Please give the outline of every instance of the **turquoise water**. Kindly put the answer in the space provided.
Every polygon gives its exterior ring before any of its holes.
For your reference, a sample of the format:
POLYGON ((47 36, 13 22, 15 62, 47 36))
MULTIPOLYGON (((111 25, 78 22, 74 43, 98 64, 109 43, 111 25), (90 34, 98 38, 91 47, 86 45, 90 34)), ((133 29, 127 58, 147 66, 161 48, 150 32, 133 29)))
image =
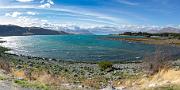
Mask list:
MULTIPOLYGON (((157 46, 153 45, 149 45, 145 44, 132 42, 123 41, 119 41, 104 39, 111 36, 95 35, 52 35, 54 36, 48 35, 44 35, 46 36, 20 36, 4 37, 3 39, 7 41, 8 42, 1 44, 4 46, 13 49, 7 53, 9 53, 21 55, 31 56, 48 58, 52 58, 64 60, 68 60, 87 61, 91 61, 110 60, 114 61, 129 60, 138 60, 144 58, 142 57, 148 54, 152 54, 155 50, 157 46)), ((123 38, 129 38, 126 36, 112 36, 110 37, 123 38)), ((171 50, 175 49, 176 51, 180 51, 179 48, 173 48, 172 46, 171 50)))

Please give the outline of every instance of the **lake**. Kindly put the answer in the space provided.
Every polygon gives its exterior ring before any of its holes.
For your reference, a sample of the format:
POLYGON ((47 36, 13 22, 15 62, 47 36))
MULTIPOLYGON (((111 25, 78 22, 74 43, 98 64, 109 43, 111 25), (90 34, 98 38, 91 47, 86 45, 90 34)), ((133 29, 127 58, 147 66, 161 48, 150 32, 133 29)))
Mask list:
MULTIPOLYGON (((41 35, 37 35, 35 36, 18 36, 2 37, 6 42, 1 44, 1 45, 12 49, 11 51, 8 51, 8 53, 20 55, 31 56, 37 57, 52 58, 61 60, 80 61, 95 61, 108 60, 113 61, 134 60, 138 60, 143 59, 144 56, 153 54, 156 50, 158 46, 156 45, 150 45, 141 43, 124 41, 118 41, 105 39, 109 37, 124 38, 129 38, 129 36, 119 36, 99 35, 41 35)), ((173 51, 176 55, 180 53, 180 48, 176 47, 169 47, 163 46, 163 48, 167 48, 173 51)), ((137 38, 139 37, 134 37, 137 38)))

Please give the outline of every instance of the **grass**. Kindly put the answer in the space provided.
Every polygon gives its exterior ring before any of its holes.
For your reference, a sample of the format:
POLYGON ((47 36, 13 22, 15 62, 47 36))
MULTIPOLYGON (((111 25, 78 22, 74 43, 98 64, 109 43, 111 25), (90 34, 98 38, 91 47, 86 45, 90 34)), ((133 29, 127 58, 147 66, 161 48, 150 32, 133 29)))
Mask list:
POLYGON ((4 78, 6 77, 0 75, 0 80, 6 80, 8 78, 4 78))
POLYGON ((28 88, 34 88, 42 90, 50 90, 50 88, 46 85, 36 82, 32 82, 24 80, 14 80, 14 84, 15 83, 23 87, 28 88))
POLYGON ((178 85, 168 85, 170 86, 166 86, 154 88, 150 89, 151 90, 180 90, 180 86, 178 85))

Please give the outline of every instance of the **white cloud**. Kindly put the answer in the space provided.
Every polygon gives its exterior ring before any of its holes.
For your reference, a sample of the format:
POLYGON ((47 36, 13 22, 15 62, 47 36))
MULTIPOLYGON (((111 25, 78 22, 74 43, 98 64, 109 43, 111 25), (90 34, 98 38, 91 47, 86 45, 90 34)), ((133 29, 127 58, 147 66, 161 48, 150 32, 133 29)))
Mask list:
POLYGON ((29 11, 27 12, 16 12, 18 11, 15 12, 5 13, 5 16, 11 17, 16 18, 14 17, 19 17, 25 15, 36 15, 40 13, 38 13, 29 11))
POLYGON ((21 15, 23 13, 19 12, 13 12, 11 13, 6 13, 5 16, 16 17, 21 15))
POLYGON ((31 2, 35 0, 17 0, 15 1, 22 2, 31 2))
POLYGON ((63 12, 73 13, 74 15, 87 16, 97 18, 95 20, 99 19, 103 20, 103 19, 108 22, 113 22, 111 23, 117 24, 117 22, 124 23, 128 23, 128 21, 122 18, 113 17, 111 16, 96 12, 91 12, 83 9, 75 8, 73 9, 77 9, 76 10, 65 8, 60 8, 62 9, 56 8, 51 9, 53 8, 49 9, 50 10, 56 11, 63 12))
POLYGON ((23 26, 28 27, 26 26, 30 27, 28 26, 33 27, 43 27, 44 24, 48 22, 48 20, 46 20, 38 18, 34 18, 27 16, 22 16, 20 17, 19 17, 16 19, 19 25, 20 23, 20 26, 23 26))
POLYGON ((41 8, 52 8, 50 7, 55 4, 54 3, 52 0, 47 0, 45 3, 45 0, 41 0, 40 3, 43 5, 38 6, 41 8), (44 4, 42 4, 43 2, 44 4))
POLYGON ((46 0, 41 0, 40 3, 44 3, 45 1, 46 0))
POLYGON ((35 8, 38 6, 34 5, 7 5, 5 6, 0 6, 0 9, 22 9, 35 8))
MULTIPOLYGON (((79 28, 77 29, 82 30, 87 30, 93 33, 100 34, 118 33, 120 33, 126 31, 136 31, 136 32, 140 31, 144 31, 159 30, 165 27, 170 27, 168 26, 164 26, 148 25, 136 25, 124 24, 124 25, 122 24, 118 26, 108 25, 110 26, 104 25, 105 26, 101 25, 85 25, 81 26, 78 24, 55 24, 46 20, 38 18, 34 18, 30 16, 20 16, 16 18, 8 17, 0 18, 0 24, 10 24, 17 25, 25 27, 29 26, 36 27, 40 27, 52 29, 57 30, 71 30, 79 28)), ((175 27, 180 27, 180 25, 178 26, 172 26, 175 27)))
POLYGON ((18 8, 22 9, 20 8, 25 9, 23 8, 27 9, 26 8, 43 9, 48 10, 61 12, 65 12, 69 13, 74 16, 76 15, 78 17, 84 16, 86 17, 90 16, 88 17, 94 17, 97 21, 97 19, 100 20, 104 20, 108 22, 114 23, 115 24, 124 23, 128 23, 128 21, 122 18, 113 17, 111 16, 96 12, 92 12, 85 9, 75 7, 69 8, 70 7, 66 8, 68 7, 63 8, 65 7, 59 8, 51 8, 54 3, 52 0, 47 0, 49 1, 45 0, 41 0, 41 2, 42 4, 38 6, 22 6, 24 5, 18 6, 11 6, 1 7, 0 5, 0 8, 9 8, 7 9, 15 8, 20 9, 18 8), (74 10, 75 9, 77 10, 74 10), (74 14, 71 14, 72 13, 74 14))
POLYGON ((27 15, 36 15, 40 13, 38 13, 29 11, 25 13, 29 14, 27 15))
POLYGON ((128 5, 134 6, 139 5, 139 3, 131 2, 127 0, 116 0, 117 2, 128 5))
POLYGON ((51 6, 51 4, 50 3, 47 3, 42 5, 38 6, 41 8, 50 8, 51 6))
POLYGON ((54 5, 54 2, 52 0, 48 0, 46 1, 52 5, 54 5))

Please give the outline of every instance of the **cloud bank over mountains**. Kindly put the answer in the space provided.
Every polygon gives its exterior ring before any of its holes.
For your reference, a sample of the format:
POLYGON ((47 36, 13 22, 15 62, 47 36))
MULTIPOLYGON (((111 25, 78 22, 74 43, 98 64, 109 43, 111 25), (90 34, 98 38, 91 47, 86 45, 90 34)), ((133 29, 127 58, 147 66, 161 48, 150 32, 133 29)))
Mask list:
POLYGON ((142 25, 143 26, 135 25, 119 25, 118 27, 110 26, 100 26, 88 27, 84 26, 86 27, 81 27, 74 25, 60 25, 44 24, 46 25, 42 25, 41 27, 55 30, 69 32, 69 33, 82 34, 114 34, 126 32, 130 31, 131 32, 143 32, 158 33, 169 32, 176 33, 180 33, 180 26, 170 26, 172 25, 166 26, 150 26, 146 25, 148 26, 142 25))

